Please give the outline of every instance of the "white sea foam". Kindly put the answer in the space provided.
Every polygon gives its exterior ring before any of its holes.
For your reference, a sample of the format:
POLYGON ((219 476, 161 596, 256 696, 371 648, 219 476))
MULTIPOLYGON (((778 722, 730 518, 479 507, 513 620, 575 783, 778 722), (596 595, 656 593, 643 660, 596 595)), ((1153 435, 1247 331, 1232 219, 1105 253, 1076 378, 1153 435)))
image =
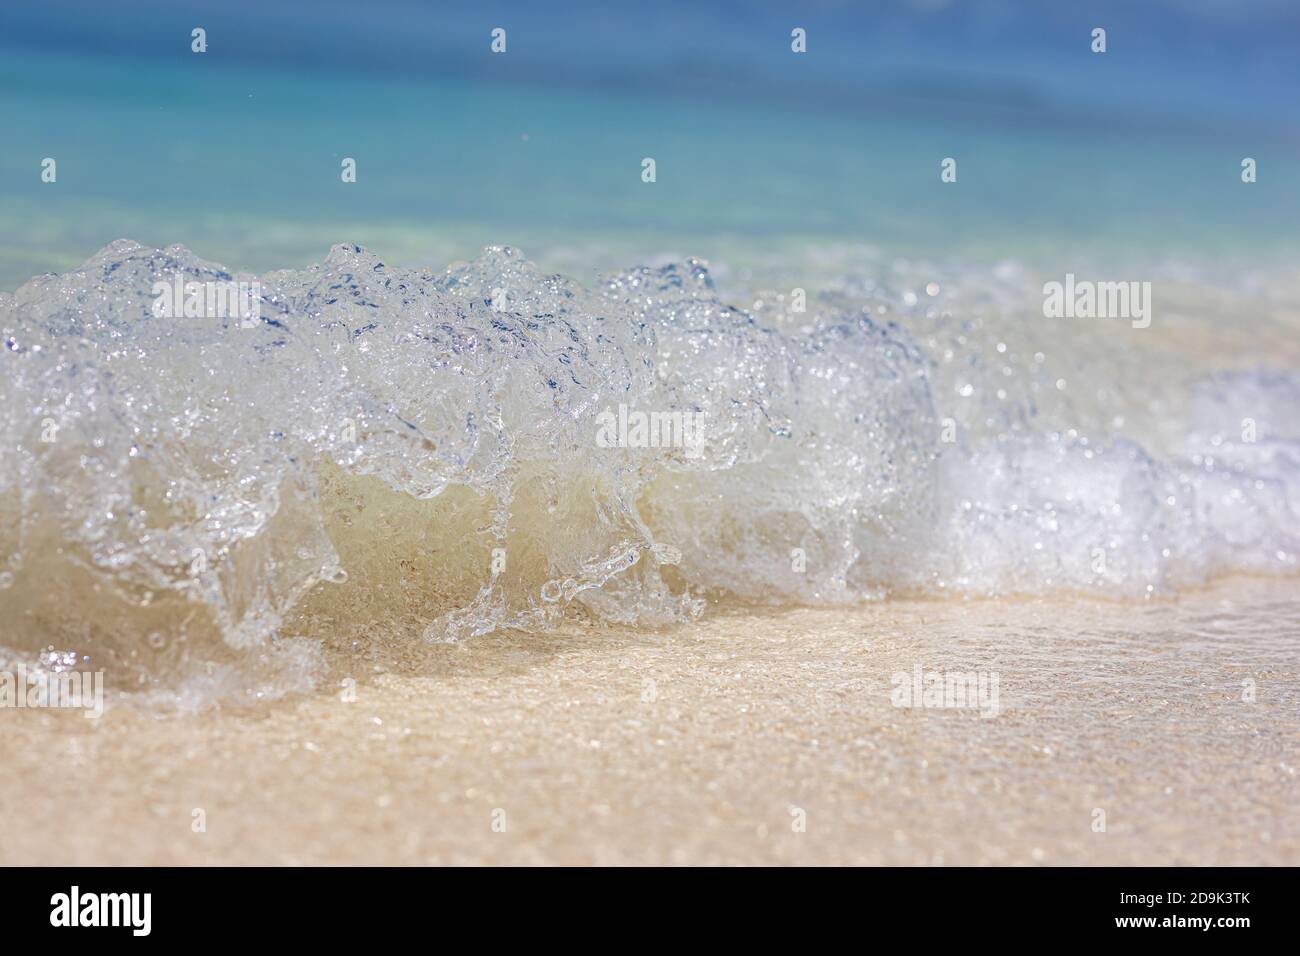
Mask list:
POLYGON ((1243 369, 1186 383, 1168 367, 1137 382, 1123 363, 1132 343, 1100 345, 1098 331, 1033 328, 1004 316, 1006 287, 1036 288, 1009 266, 995 280, 963 275, 937 300, 846 280, 794 316, 774 309, 772 295, 746 312, 723 302, 699 260, 613 274, 591 288, 540 272, 516 251, 498 246, 441 274, 391 269, 357 246, 336 246, 320 266, 256 277, 231 274, 177 246, 160 252, 119 240, 70 274, 36 278, 0 304, 0 645, 17 659, 54 645, 136 689, 191 706, 224 697, 270 697, 310 687, 320 667, 319 643, 457 639, 506 627, 544 628, 567 614, 650 626, 693 618, 719 595, 777 603, 841 603, 905 593, 1000 594, 1076 589, 1128 598, 1169 592, 1230 571, 1294 573, 1300 548, 1300 375, 1243 369), (237 318, 158 318, 151 309, 154 286, 183 281, 261 283, 260 319, 249 329, 237 318), (702 422, 702 443, 643 440, 598 441, 602 412, 702 422))

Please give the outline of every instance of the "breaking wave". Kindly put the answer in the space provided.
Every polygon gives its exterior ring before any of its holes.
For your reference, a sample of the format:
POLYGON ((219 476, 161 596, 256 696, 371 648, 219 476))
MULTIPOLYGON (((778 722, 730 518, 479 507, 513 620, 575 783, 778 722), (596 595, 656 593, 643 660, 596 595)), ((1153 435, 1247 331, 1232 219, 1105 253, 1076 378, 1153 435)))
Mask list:
POLYGON ((768 603, 837 604, 902 594, 994 595, 1069 589, 1127 598, 1167 593, 1227 572, 1294 573, 1300 546, 1300 375, 1250 369, 1218 374, 1134 374, 1124 347, 1008 315, 1010 278, 960 277, 942 294, 849 279, 812 297, 800 312, 788 294, 756 293, 744 310, 725 303, 700 260, 617 272, 588 287, 541 271, 511 248, 496 247, 441 274, 392 269, 358 246, 336 246, 320 266, 255 276, 233 274, 177 246, 158 251, 120 240, 71 273, 37 278, 0 302, 0 659, 57 651, 112 670, 121 685, 190 705, 233 696, 271 697, 310 687, 320 671, 320 641, 455 640, 504 628, 542 629, 568 616, 649 626, 689 620, 723 596, 768 603), (154 307, 159 285, 258 282, 260 316, 162 318, 154 307))

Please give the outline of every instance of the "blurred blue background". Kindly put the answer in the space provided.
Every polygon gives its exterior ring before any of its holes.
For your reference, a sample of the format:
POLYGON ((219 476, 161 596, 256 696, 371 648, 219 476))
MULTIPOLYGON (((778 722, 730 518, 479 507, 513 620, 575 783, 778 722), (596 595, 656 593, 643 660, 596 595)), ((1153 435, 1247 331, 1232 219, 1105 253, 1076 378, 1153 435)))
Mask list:
POLYGON ((876 0, 872 2, 455 2, 306 0, 6 0, 0 14, 0 287, 11 289, 34 273, 70 268, 116 237, 163 245, 177 242, 233 267, 259 270, 317 262, 334 242, 357 241, 398 262, 440 266, 492 242, 519 245, 542 262, 637 258, 664 250, 714 257, 745 246, 779 249, 819 242, 864 243, 910 255, 1032 258, 1052 249, 1099 256, 1254 262, 1294 255, 1300 206, 1300 6, 1283 0, 1168 0, 1064 3, 999 0, 876 0), (1248 155, 1259 162, 1259 182, 1242 185, 1239 162, 1248 155), (958 159, 958 183, 939 183, 940 159, 958 159), (39 181, 44 156, 58 160, 58 183, 39 181), (807 29, 808 53, 790 52, 792 28, 807 29), (340 182, 342 158, 357 159, 358 182, 340 182), (1092 28, 1107 29, 1107 53, 1090 52, 1092 28), (488 49, 495 26, 508 31, 505 55, 488 49), (206 29, 208 53, 191 53, 192 28, 206 29), (657 162, 657 183, 641 182, 641 159, 657 162))

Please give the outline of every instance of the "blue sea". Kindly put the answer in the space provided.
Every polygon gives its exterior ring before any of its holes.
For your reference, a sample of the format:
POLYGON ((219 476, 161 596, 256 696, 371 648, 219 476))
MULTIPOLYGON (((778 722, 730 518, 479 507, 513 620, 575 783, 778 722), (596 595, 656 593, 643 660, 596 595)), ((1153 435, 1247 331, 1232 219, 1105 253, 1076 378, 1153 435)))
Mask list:
POLYGON ((716 259, 758 248, 780 250, 821 242, 875 245, 893 254, 975 258, 1115 255, 1125 261, 1272 261, 1294 254, 1300 197, 1299 10, 1286 2, 1026 3, 1004 2, 620 3, 244 2, 51 0, 0 9, 0 220, 4 227, 0 287, 13 288, 34 274, 75 266, 113 239, 126 237, 159 247, 178 242, 232 267, 260 270, 307 265, 337 242, 357 242, 401 264, 441 266, 490 244, 514 244, 541 261, 577 265, 605 250, 634 258, 664 251, 716 259), (1239 164, 1255 158, 1259 180, 1246 188, 1239 164), (940 182, 940 162, 956 159, 957 182, 940 182), (40 180, 45 157, 57 160, 57 183, 40 180), (356 159, 356 183, 341 182, 342 159, 356 159), (1106 29, 1107 52, 1091 52, 1095 27, 1106 29), (206 53, 190 50, 195 27, 206 30, 206 53), (806 54, 791 50, 794 28, 806 30, 806 54), (505 53, 490 50, 494 28, 506 30, 505 53), (642 160, 655 159, 656 182, 642 182, 642 160))

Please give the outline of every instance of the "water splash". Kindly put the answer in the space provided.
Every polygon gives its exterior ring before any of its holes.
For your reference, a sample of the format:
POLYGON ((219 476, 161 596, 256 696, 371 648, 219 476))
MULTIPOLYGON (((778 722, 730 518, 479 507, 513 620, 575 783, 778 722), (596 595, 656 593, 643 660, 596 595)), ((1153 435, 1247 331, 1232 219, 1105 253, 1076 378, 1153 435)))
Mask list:
POLYGON ((1116 382, 1115 351, 1084 344, 1049 363, 1025 329, 981 321, 997 284, 938 309, 873 284, 847 282, 797 315, 726 305, 700 260, 618 272, 589 287, 540 271, 514 250, 498 246, 441 274, 392 269, 358 246, 336 246, 321 265, 259 277, 234 274, 177 246, 158 251, 120 240, 68 275, 38 277, 0 300, 0 645, 19 656, 54 644, 119 675, 119 684, 195 705, 220 697, 269 697, 310 687, 320 671, 319 641, 455 640, 508 627, 544 628, 567 615, 650 626, 691 619, 716 595, 779 603, 843 603, 904 592, 998 594, 1068 588, 1131 596, 1162 592, 1230 571, 1294 572, 1300 547, 1300 379, 1289 373, 1237 372, 1193 384, 1180 417, 1162 414, 1171 398, 1116 382), (155 286, 182 282, 259 282, 260 317, 158 318, 155 286), (1180 423, 1181 446, 1115 426, 1120 412, 1180 423), (1062 388, 1064 377, 1107 385, 1082 398, 1062 388), (682 441, 685 417, 703 423, 702 442, 682 441), (1250 415, 1260 433, 1240 433, 1250 415))

